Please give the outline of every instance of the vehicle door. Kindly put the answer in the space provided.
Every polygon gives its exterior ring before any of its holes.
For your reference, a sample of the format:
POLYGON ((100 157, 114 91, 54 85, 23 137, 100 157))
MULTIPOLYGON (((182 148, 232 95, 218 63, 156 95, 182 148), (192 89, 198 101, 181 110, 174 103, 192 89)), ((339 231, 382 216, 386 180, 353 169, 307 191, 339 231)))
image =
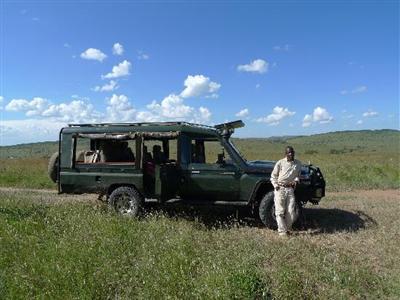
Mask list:
POLYGON ((191 160, 187 167, 183 172, 183 184, 181 184, 181 195, 185 198, 212 200, 219 200, 232 201, 239 200, 241 171, 238 167, 231 159, 226 151, 222 147, 220 141, 210 141, 197 139, 192 141, 191 146, 191 160))

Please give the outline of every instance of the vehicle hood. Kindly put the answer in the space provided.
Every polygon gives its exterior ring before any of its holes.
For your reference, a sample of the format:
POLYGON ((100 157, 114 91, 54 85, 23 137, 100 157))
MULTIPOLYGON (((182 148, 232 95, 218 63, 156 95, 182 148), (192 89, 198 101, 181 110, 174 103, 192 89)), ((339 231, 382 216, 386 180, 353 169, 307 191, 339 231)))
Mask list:
POLYGON ((248 167, 246 171, 249 173, 271 173, 273 169, 276 162, 275 161, 261 160, 254 160, 252 161, 247 161, 247 167, 248 167))

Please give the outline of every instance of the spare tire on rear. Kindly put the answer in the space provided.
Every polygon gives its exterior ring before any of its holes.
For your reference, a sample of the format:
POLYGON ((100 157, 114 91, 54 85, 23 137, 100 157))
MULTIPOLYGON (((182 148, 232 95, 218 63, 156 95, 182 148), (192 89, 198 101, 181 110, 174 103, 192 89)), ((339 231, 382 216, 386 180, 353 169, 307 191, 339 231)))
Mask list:
POLYGON ((53 182, 57 182, 57 175, 59 160, 59 153, 57 152, 50 157, 48 165, 48 173, 49 177, 53 182))

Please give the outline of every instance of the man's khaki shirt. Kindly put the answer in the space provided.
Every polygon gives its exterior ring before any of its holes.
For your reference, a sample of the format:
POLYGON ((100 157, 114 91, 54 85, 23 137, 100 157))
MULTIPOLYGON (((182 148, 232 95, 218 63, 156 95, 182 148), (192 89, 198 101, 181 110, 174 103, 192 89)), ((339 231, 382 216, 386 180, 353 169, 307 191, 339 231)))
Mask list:
POLYGON ((287 158, 284 158, 280 160, 275 164, 273 171, 271 175, 271 181, 272 185, 276 188, 278 185, 283 184, 288 184, 297 181, 298 183, 301 170, 301 163, 300 161, 295 159, 294 161, 287 161, 287 158))

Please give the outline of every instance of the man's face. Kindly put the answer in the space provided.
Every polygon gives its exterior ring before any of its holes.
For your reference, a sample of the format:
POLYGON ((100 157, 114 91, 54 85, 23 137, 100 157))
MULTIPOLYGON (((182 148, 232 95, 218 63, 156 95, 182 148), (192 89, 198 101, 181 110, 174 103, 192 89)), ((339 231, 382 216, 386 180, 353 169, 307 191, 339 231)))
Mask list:
POLYGON ((288 161, 292 161, 294 160, 295 152, 293 149, 289 148, 287 148, 285 153, 286 155, 286 157, 288 161))

